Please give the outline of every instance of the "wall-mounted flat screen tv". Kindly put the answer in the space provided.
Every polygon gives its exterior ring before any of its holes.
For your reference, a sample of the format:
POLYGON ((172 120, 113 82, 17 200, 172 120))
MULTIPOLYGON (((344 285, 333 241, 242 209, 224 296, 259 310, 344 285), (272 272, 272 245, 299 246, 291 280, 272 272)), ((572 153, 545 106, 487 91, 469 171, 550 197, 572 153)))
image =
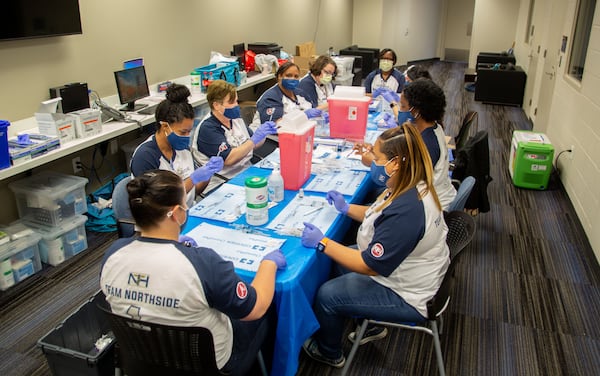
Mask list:
POLYGON ((74 34, 81 34, 82 30, 80 16, 79 4, 78 0, 4 0, 0 6, 0 40, 8 40, 45 37, 74 34))

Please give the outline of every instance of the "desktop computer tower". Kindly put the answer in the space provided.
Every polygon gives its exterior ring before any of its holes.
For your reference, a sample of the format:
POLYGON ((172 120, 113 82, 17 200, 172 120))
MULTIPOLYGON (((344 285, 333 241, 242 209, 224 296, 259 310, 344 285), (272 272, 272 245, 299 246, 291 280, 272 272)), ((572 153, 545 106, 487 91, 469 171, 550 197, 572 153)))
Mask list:
POLYGON ((66 84, 62 86, 50 88, 50 98, 62 97, 62 100, 59 105, 59 112, 66 113, 83 109, 90 107, 87 83, 72 83, 70 84, 66 84))

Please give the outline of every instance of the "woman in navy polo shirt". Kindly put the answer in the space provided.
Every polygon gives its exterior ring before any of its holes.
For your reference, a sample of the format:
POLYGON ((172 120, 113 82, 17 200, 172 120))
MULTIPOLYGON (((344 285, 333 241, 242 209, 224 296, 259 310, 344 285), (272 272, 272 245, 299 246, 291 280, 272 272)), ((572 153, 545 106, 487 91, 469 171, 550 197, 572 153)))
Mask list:
POLYGON ((276 271, 286 267, 285 257, 278 249, 264 256, 252 283, 245 283, 235 272, 232 262, 223 260, 213 249, 182 245, 178 240, 181 228, 187 220, 184 184, 177 174, 164 170, 152 170, 141 174, 128 183, 127 188, 132 215, 142 234, 138 237, 117 239, 107 250, 101 265, 100 285, 114 313, 144 321, 166 325, 203 327, 209 329, 212 335, 217 366, 227 374, 244 375, 250 367, 268 333, 269 324, 265 316, 269 309, 274 295, 276 271), (143 276, 141 283, 129 283, 132 276, 143 276))
MULTIPOLYGON (((385 188, 383 192, 371 206, 348 204, 339 192, 331 191, 327 194, 328 201, 334 204, 337 210, 355 220, 362 222, 357 235, 357 249, 351 248, 324 237, 321 231, 310 223, 306 223, 302 236, 302 243, 305 247, 316 248, 330 257, 340 266, 349 272, 327 282, 320 287, 315 300, 315 313, 320 324, 320 330, 305 342, 304 349, 309 356, 316 360, 338 368, 343 367, 345 360, 342 350, 342 338, 346 319, 354 317, 365 317, 385 321, 422 321, 427 314, 426 303, 437 292, 450 261, 446 239, 447 229, 439 201, 433 185, 432 166, 428 151, 415 127, 407 124, 389 129, 380 135, 373 148, 374 159, 371 165, 371 177, 375 183, 385 188)), ((366 334, 363 343, 386 336, 386 328, 372 327, 366 334)), ((355 338, 351 332, 350 341, 355 338)))
POLYGON ((378 88, 384 88, 396 93, 401 93, 404 88, 405 82, 405 78, 403 73, 394 68, 397 61, 396 53, 392 49, 386 48, 379 53, 379 68, 369 73, 365 79, 364 86, 368 94, 374 93, 378 88))

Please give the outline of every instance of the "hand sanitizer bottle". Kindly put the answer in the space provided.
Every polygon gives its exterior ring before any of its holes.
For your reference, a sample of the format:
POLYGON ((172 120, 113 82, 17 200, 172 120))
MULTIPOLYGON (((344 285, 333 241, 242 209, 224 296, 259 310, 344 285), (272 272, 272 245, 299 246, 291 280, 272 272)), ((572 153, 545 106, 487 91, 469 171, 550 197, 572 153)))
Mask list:
POLYGON ((274 202, 279 202, 283 200, 284 196, 284 182, 280 172, 279 168, 274 168, 273 171, 268 180, 268 189, 269 199, 274 202))

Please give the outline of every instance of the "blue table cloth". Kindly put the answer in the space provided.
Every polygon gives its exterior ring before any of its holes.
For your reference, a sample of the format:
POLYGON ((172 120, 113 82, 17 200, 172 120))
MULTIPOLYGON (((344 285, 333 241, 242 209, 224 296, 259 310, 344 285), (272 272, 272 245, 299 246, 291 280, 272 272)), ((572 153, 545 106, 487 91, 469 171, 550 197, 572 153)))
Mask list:
MULTIPOLYGON (((332 261, 325 255, 317 253, 314 249, 304 248, 299 237, 283 236, 266 229, 266 225, 256 227, 263 233, 271 234, 275 237, 287 239, 282 249, 287 261, 287 268, 277 273, 274 300, 278 316, 274 354, 271 374, 277 376, 281 375, 290 376, 294 375, 298 368, 298 359, 302 343, 320 327, 312 309, 313 299, 319 287, 328 279, 332 261)), ((350 226, 352 220, 345 216, 339 215, 325 235, 335 240, 341 240, 350 226)), ((229 224, 190 216, 183 233, 188 232, 203 222, 224 227, 240 225, 246 225, 245 216, 241 216, 236 222, 229 224)), ((252 176, 267 177, 272 170, 251 167, 229 181, 229 183, 243 186, 246 178, 252 176)), ((269 210, 269 219, 273 220, 295 196, 298 192, 286 190, 284 194, 284 200, 269 210)), ((372 184, 368 174, 349 202, 361 202, 371 188, 372 184)), ((251 282, 256 274, 245 270, 236 269, 237 273, 247 282, 251 282)), ((305 187, 314 176, 313 174, 305 184, 305 187)), ((311 191, 311 195, 320 195, 311 191)))

